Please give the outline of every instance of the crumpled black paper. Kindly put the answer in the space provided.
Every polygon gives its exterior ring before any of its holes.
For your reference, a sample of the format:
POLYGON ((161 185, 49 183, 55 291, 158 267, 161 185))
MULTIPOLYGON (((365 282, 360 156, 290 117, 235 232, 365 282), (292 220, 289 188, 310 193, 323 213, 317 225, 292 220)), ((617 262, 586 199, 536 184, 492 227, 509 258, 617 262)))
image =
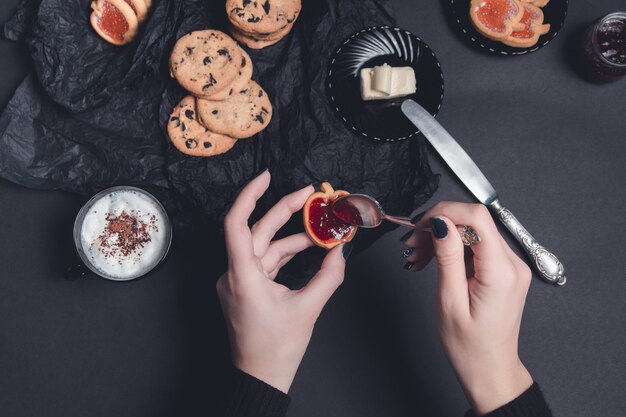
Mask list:
MULTIPOLYGON (((196 209, 218 228, 239 190, 257 173, 267 167, 273 175, 270 189, 262 199, 254 216, 258 217, 284 195, 311 183, 331 182, 334 188, 369 194, 378 199, 389 213, 407 214, 425 202, 436 191, 438 180, 428 165, 424 140, 419 138, 396 143, 373 142, 353 135, 334 114, 326 95, 325 82, 329 57, 343 40, 356 31, 373 25, 394 24, 391 8, 387 0, 303 0, 303 10, 291 34, 276 45, 262 50, 248 50, 254 65, 254 77, 269 94, 275 112, 268 128, 251 139, 240 140, 229 153, 211 158, 193 158, 179 152, 169 145, 165 125, 171 109, 187 93, 169 76, 168 61, 170 51, 177 38, 193 30, 210 28, 227 29, 223 0, 155 0, 149 18, 143 24, 135 41, 125 47, 110 46, 95 33, 89 23, 90 0, 24 0, 4 29, 6 38, 26 42, 36 69, 24 80, 0 118, 0 177, 28 187, 64 190, 88 195, 113 185, 128 184, 143 187, 161 198, 178 225, 184 225, 196 209)), ((324 251, 312 249, 292 262, 281 279, 298 288, 316 269, 324 251)), ((356 250, 365 248, 394 226, 388 224, 377 229, 357 233, 356 250)), ((296 215, 283 234, 302 231, 301 217, 296 215)))

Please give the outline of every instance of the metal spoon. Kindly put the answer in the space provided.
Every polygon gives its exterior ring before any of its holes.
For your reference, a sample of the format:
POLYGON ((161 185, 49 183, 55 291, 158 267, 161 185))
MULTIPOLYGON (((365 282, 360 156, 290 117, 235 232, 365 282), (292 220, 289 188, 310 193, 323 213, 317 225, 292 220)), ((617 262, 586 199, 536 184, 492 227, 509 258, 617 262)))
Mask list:
MULTIPOLYGON (((344 222, 364 228, 373 228, 377 227, 385 220, 404 226, 418 230, 432 233, 432 229, 428 228, 419 228, 414 225, 408 217, 393 216, 386 213, 378 201, 372 197, 364 194, 351 194, 341 197, 333 202, 332 211, 335 216, 344 222)), ((467 246, 480 242, 480 236, 469 226, 459 226, 463 243, 467 246)))

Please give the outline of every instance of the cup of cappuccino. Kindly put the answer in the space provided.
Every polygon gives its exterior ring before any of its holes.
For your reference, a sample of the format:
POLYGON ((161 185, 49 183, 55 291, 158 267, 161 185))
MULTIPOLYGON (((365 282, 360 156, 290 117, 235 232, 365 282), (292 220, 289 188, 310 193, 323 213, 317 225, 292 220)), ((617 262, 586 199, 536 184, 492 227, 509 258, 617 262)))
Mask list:
POLYGON ((139 188, 128 186, 117 186, 102 191, 95 195, 81 208, 74 223, 73 236, 77 253, 82 263, 71 267, 66 274, 67 279, 76 279, 92 273, 100 277, 114 281, 129 281, 146 275, 160 264, 168 253, 172 238, 172 227, 168 216, 162 204, 151 194, 139 188))

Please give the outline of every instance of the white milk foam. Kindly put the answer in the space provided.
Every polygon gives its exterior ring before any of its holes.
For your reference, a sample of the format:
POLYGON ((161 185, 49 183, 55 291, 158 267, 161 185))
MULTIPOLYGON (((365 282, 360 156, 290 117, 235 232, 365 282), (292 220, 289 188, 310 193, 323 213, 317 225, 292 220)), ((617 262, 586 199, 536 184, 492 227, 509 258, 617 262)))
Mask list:
POLYGON ((82 249, 94 268, 104 275, 113 279, 132 279, 145 274, 155 267, 161 260, 164 255, 168 245, 168 220, 160 207, 148 196, 133 190, 119 190, 107 194, 92 204, 88 209, 83 221, 81 229, 81 241, 82 249), (131 251, 123 249, 120 245, 119 234, 110 232, 110 222, 106 219, 116 218, 124 213, 136 218, 141 226, 145 224, 144 237, 150 238, 131 251))

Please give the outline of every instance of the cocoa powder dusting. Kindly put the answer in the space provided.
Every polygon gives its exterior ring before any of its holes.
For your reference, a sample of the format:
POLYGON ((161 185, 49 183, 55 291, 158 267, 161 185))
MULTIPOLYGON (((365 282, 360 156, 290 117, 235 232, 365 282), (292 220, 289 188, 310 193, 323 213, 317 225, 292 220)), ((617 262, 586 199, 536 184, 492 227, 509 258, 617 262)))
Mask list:
POLYGON ((109 212, 106 216, 107 223, 103 232, 97 240, 100 246, 101 253, 107 258, 126 258, 134 254, 139 256, 144 245, 151 241, 151 234, 158 230, 155 215, 150 215, 145 220, 139 219, 136 212, 132 209, 129 214, 124 210, 118 215, 109 212))

